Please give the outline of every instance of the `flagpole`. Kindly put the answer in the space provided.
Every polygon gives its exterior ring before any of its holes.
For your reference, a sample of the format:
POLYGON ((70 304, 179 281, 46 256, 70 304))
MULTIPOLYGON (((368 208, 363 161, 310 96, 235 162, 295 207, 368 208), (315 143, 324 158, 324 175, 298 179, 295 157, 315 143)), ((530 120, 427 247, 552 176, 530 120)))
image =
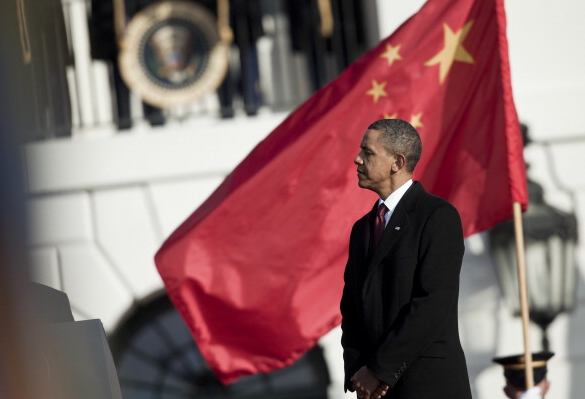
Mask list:
POLYGON ((517 260, 518 278, 520 304, 524 341, 526 388, 529 389, 534 385, 532 362, 532 353, 530 348, 529 331, 529 311, 527 295, 524 248, 522 214, 521 204, 518 202, 513 202, 514 226, 517 260))

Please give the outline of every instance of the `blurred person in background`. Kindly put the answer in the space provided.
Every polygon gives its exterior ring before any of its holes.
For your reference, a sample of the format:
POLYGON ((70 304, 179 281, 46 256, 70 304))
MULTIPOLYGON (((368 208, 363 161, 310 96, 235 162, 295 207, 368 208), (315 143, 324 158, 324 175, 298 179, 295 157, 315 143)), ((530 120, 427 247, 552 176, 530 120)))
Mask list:
POLYGON ((516 355, 494 358, 493 361, 503 366, 506 384, 503 389, 506 396, 511 399, 544 399, 550 387, 550 383, 547 377, 547 361, 555 354, 547 351, 537 352, 532 354, 533 361, 532 365, 534 378, 534 386, 527 390, 526 386, 525 367, 525 362, 524 355, 516 355))

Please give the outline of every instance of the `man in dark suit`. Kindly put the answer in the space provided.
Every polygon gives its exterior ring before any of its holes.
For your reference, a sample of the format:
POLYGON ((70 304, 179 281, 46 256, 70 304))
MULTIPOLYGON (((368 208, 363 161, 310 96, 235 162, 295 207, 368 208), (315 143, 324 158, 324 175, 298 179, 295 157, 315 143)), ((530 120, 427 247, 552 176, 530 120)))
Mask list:
POLYGON ((465 359, 458 333, 458 308, 459 276, 464 248, 461 222, 457 210, 445 200, 427 193, 419 182, 412 182, 412 174, 421 154, 422 146, 417 130, 406 121, 395 119, 375 121, 365 133, 356 160, 359 187, 374 191, 380 198, 371 211, 355 223, 350 236, 349 255, 344 277, 345 283, 341 304, 345 376, 345 389, 357 392, 358 398, 427 399, 470 399, 471 395, 465 359))

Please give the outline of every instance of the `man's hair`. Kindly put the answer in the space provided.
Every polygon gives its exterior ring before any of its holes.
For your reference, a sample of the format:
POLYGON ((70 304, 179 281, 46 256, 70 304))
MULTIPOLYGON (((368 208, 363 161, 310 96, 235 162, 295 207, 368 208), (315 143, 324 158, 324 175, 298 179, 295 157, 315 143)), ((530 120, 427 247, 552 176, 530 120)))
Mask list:
POLYGON ((419 160, 422 152, 422 145, 420 137, 416 129, 409 122, 399 119, 382 119, 376 121, 369 126, 367 130, 375 130, 381 133, 379 137, 379 141, 387 150, 391 154, 401 154, 405 156, 406 160, 406 170, 411 173, 413 172, 415 167, 419 160))

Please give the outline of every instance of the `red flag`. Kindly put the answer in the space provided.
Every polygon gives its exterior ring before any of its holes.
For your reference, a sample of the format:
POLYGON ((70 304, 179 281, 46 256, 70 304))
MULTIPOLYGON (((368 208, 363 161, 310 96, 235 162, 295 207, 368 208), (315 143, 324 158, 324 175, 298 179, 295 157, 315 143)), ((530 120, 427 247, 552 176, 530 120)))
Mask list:
POLYGON ((224 384, 243 375, 268 371, 288 365, 313 346, 319 338, 340 322, 339 306, 349 233, 353 222, 371 208, 376 195, 357 187, 356 167, 352 163, 364 132, 372 121, 386 117, 407 119, 421 132, 424 153, 414 175, 430 191, 451 201, 460 210, 466 235, 488 228, 512 215, 512 200, 527 204, 525 169, 519 124, 513 103, 509 75, 503 0, 431 0, 393 34, 343 72, 336 80, 316 93, 257 146, 208 199, 165 242, 154 259, 171 299, 186 321, 204 357, 224 384))

